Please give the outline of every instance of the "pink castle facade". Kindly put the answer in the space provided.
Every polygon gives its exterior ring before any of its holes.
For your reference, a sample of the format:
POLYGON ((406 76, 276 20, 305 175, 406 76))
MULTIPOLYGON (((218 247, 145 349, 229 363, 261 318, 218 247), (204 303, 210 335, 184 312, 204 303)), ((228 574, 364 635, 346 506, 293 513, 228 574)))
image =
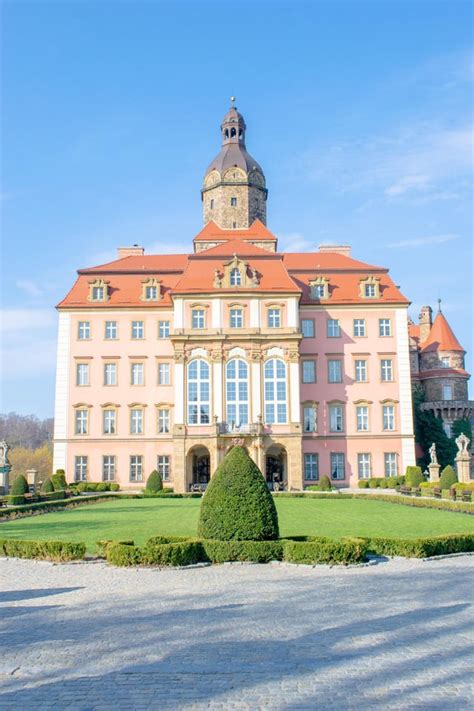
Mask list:
POLYGON ((322 247, 310 253, 282 253, 277 250, 277 238, 266 228, 266 192, 264 173, 245 148, 245 121, 233 106, 222 122, 222 149, 206 171, 202 192, 205 227, 194 239, 190 254, 146 255, 141 247, 120 248, 117 261, 79 271, 75 284, 60 304, 56 394, 54 468, 65 468, 68 480, 117 481, 123 489, 143 487, 150 472, 157 468, 167 485, 180 492, 204 486, 228 449, 238 443, 245 446, 273 487, 300 490, 327 474, 336 486, 356 485, 360 478, 398 475, 415 462, 407 308, 409 303, 390 278, 388 270, 352 259, 349 247, 322 247))

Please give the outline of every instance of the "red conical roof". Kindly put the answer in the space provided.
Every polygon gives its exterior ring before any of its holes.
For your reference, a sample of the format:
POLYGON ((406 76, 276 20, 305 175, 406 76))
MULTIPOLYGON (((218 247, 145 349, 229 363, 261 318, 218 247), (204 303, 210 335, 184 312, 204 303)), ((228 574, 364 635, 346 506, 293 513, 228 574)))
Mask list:
POLYGON ((432 351, 454 351, 465 352, 454 334, 445 317, 440 311, 436 317, 429 333, 428 337, 421 345, 421 349, 423 352, 432 351))

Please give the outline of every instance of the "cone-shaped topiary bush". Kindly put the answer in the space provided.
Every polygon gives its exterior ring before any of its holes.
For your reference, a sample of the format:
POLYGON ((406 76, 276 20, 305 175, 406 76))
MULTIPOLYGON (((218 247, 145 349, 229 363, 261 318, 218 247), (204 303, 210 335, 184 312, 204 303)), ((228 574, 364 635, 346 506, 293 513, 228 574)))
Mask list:
POLYGON ((41 489, 41 493, 46 494, 51 493, 55 490, 52 483, 51 478, 47 477, 42 484, 41 489))
POLYGON ((198 530, 198 536, 207 539, 230 540, 273 540, 279 538, 278 518, 274 502, 261 472, 243 447, 237 445, 227 455, 212 477, 202 500, 198 530))
POLYGON ((331 491, 332 487, 331 482, 328 476, 324 475, 323 475, 320 480, 320 490, 323 491, 331 491))
POLYGON ((29 488, 27 480, 24 475, 19 474, 21 475, 17 475, 13 481, 10 492, 10 495, 15 496, 21 496, 29 492, 29 488))
POLYGON ((163 489, 163 484, 162 479, 160 475, 157 470, 153 470, 150 474, 147 480, 146 486, 146 490, 150 492, 157 493, 163 489))
POLYGON ((440 476, 439 487, 442 489, 448 489, 459 480, 454 469, 451 465, 447 465, 442 471, 440 476))
POLYGON ((417 487, 424 481, 424 478, 420 466, 407 466, 406 471, 405 480, 406 486, 417 487))
POLYGON ((62 469, 57 469, 55 474, 52 475, 51 480, 55 491, 62 490, 67 488, 67 484, 65 475, 65 471, 62 469))

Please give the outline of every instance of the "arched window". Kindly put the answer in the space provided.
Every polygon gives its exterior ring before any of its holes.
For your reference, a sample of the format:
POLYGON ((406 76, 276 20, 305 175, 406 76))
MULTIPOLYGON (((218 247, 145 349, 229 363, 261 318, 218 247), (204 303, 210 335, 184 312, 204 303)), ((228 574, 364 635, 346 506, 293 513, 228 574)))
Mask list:
POLYGON ((287 419, 287 397, 286 374, 286 367, 284 362, 279 359, 271 359, 266 362, 264 367, 265 421, 268 424, 281 423, 286 423, 287 419))
POLYGON ((248 423, 249 419, 248 388, 248 367, 245 361, 238 359, 233 359, 227 363, 226 370, 226 392, 227 414, 226 418, 228 425, 240 426, 248 423))
POLYGON ((191 362, 188 366, 188 424, 209 424, 210 420, 210 375, 209 366, 205 361, 198 359, 191 362))
POLYGON ((231 270, 230 277, 230 285, 233 286, 237 286, 241 285, 241 275, 240 270, 236 267, 231 270))
POLYGON ((231 129, 231 134, 230 132, 231 137, 235 137, 236 135, 236 130, 233 126, 231 129))

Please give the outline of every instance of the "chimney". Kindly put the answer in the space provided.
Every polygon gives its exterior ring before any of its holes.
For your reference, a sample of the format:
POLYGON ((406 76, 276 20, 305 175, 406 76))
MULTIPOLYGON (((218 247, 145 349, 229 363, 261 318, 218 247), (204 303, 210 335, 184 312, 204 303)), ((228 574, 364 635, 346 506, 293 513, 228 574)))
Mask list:
POLYGON ((420 343, 423 343, 427 339, 432 326, 432 308, 429 306, 422 306, 419 316, 420 334, 420 343))
POLYGON ((118 247, 118 257, 119 259, 130 256, 144 256, 144 248, 139 246, 136 244, 130 247, 118 247))
POLYGON ((341 254, 350 258, 351 254, 351 245, 341 245, 323 244, 319 245, 318 249, 320 253, 332 253, 341 254))

